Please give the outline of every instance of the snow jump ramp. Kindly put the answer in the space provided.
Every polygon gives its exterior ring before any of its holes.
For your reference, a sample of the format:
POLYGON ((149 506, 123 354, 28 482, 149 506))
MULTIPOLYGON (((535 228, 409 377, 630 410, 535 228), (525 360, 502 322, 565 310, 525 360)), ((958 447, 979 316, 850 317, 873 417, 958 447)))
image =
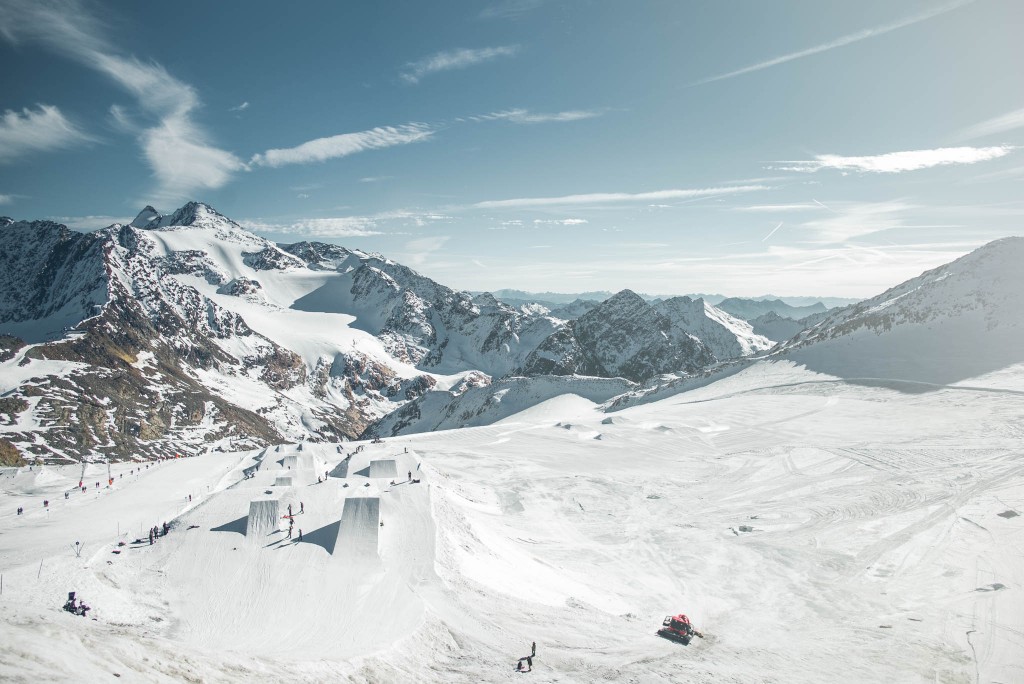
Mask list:
POLYGON ((396 461, 392 459, 383 459, 381 460, 371 460, 369 464, 369 478, 392 478, 398 476, 396 461))
POLYGON ((293 485, 293 477, 290 475, 278 475, 275 479, 274 486, 279 486, 289 487, 293 485))
POLYGON ((257 541, 279 530, 280 508, 280 499, 276 496, 268 496, 251 500, 247 522, 246 537, 257 541))
POLYGON ((335 555, 339 555, 361 559, 378 559, 378 541, 380 522, 380 497, 346 497, 339 528, 337 544, 335 546, 335 555))
POLYGON ((346 456, 342 461, 337 464, 333 470, 329 472, 330 477, 341 478, 347 478, 349 467, 351 460, 350 456, 346 456))

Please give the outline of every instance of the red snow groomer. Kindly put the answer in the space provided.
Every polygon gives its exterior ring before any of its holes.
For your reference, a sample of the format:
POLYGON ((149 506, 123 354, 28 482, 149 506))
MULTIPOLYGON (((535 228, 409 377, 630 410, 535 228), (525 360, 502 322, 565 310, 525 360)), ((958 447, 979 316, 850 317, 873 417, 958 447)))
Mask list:
POLYGON ((663 622, 663 627, 656 632, 658 636, 687 645, 689 644, 693 636, 696 636, 703 639, 704 635, 700 632, 694 629, 688 617, 684 614, 680 614, 673 616, 666 616, 663 622))

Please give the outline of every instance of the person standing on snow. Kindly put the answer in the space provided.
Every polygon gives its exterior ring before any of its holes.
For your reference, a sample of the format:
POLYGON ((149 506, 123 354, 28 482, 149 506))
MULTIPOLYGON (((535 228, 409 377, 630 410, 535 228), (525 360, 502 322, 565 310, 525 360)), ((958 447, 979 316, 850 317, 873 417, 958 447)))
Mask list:
POLYGON ((531 656, 535 657, 536 655, 536 643, 534 640, 531 645, 531 656))
POLYGON ((304 514, 304 506, 303 502, 300 502, 300 514, 304 514))

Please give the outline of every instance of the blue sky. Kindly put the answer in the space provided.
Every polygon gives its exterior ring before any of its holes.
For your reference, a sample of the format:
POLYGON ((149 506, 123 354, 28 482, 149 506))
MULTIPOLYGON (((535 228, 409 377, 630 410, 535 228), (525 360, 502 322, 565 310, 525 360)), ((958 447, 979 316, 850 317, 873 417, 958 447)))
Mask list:
POLYGON ((551 1, 308 3, 234 2, 106 3, 0 0, 0 212, 18 218, 52 217, 84 230, 131 219, 145 203, 170 211, 190 199, 200 200, 275 241, 321 240, 385 253, 450 286, 468 289, 586 290, 631 288, 642 292, 868 296, 999 237, 1020 234, 1024 206, 1024 4, 1011 0, 908 1, 562 2, 551 1))

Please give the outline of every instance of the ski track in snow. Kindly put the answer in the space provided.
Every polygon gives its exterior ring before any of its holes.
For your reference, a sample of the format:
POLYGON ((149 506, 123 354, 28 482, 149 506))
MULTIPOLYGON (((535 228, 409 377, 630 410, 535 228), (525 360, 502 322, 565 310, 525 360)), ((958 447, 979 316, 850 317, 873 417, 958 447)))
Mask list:
POLYGON ((0 470, 0 643, 4 644, 0 681, 27 681, 140 681, 266 681, 449 682, 516 681, 515 660, 539 644, 532 677, 537 681, 720 682, 1024 682, 1024 471, 1020 469, 1022 400, 1019 379, 1002 374, 993 388, 980 379, 918 393, 830 380, 787 364, 754 368, 687 393, 608 414, 576 396, 552 399, 493 425, 339 446, 351 456, 348 479, 315 480, 343 459, 336 444, 285 445, 260 452, 215 454, 152 465, 114 465, 114 487, 105 488, 106 466, 87 465, 87 493, 62 494, 79 480, 80 466, 0 470), (341 545, 328 553, 347 496, 380 496, 379 559, 358 560, 341 545), (304 543, 285 540, 283 531, 259 541, 244 536, 249 503, 269 490, 307 512, 295 517, 304 543), (655 637, 663 616, 682 611, 708 636, 685 647, 655 637), (59 608, 70 589, 94 607, 95 622, 66 614, 59 608), (379 457, 397 460, 396 484, 358 474, 379 457), (157 544, 131 544, 141 531, 166 520, 175 525, 157 544), (272 486, 282 472, 297 479, 291 487, 272 486), (115 556, 118 526, 129 545, 115 556), (259 466, 253 479, 243 479, 243 470, 259 466), (81 559, 68 545, 82 541, 81 559), (410 469, 421 484, 404 482, 410 469))

